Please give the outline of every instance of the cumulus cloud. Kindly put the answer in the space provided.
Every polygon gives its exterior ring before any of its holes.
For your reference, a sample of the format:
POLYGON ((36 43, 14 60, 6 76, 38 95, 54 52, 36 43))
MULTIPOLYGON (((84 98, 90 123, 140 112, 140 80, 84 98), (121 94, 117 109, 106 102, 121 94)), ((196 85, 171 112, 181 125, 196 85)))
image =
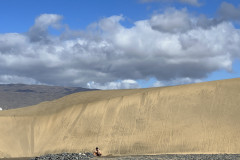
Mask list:
POLYGON ((41 15, 35 19, 35 23, 30 29, 28 33, 28 35, 30 39, 32 42, 43 41, 48 41, 48 29, 49 27, 58 28, 60 27, 60 22, 62 18, 62 16, 54 14, 43 14, 41 15))
POLYGON ((139 1, 143 3, 154 2, 177 2, 186 4, 195 6, 199 6, 202 4, 197 0, 141 0, 139 1))
POLYGON ((234 20, 240 22, 240 5, 237 7, 236 7, 233 5, 229 3, 225 2, 224 1, 221 5, 219 11, 218 9, 218 13, 221 19, 222 18, 224 20, 234 20))
POLYGON ((214 18, 210 19, 205 16, 206 15, 201 15, 198 17, 189 14, 186 8, 179 10, 174 9, 176 8, 169 8, 165 10, 163 14, 154 14, 149 21, 152 28, 152 29, 157 30, 161 32, 177 33, 180 32, 186 32, 190 30, 193 30, 197 28, 209 29, 210 27, 215 26, 223 22, 224 22, 224 20, 219 18, 214 18))
POLYGON ((200 6, 201 4, 197 1, 199 0, 179 0, 179 2, 189 4, 195 6, 200 6))
POLYGON ((61 21, 62 17, 60 15, 48 14, 43 14, 36 18, 35 23, 29 30, 27 34, 13 33, 0 34, 0 83, 25 83, 76 86, 104 89, 135 88, 140 87, 136 80, 139 80, 154 77, 160 82, 154 86, 166 84, 172 85, 166 82, 177 83, 190 83, 206 77, 210 73, 220 69, 231 70, 233 60, 240 57, 240 31, 234 27, 231 22, 225 21, 215 21, 204 16, 193 16, 185 9, 179 10, 171 8, 162 13, 156 14, 149 19, 139 21, 135 21, 133 27, 127 28, 120 23, 125 20, 123 15, 107 17, 91 24, 87 30, 79 31, 68 29, 58 36, 49 34, 48 29, 50 27, 57 28, 62 26, 61 21), (177 16, 185 23, 175 23, 177 16))
POLYGON ((22 77, 15 75, 0 75, 0 84, 14 84, 18 83, 23 84, 43 84, 39 82, 38 82, 35 80, 31 78, 26 77, 22 77))
POLYGON ((92 81, 87 83, 88 87, 88 88, 93 89, 105 89, 103 90, 108 89, 125 89, 140 88, 139 83, 138 85, 137 81, 129 79, 124 80, 120 81, 109 82, 102 84, 92 81))
POLYGON ((181 78, 173 79, 169 81, 156 81, 153 85, 153 87, 160 87, 164 86, 168 85, 166 86, 181 85, 195 83, 199 83, 203 81, 200 79, 195 79, 187 77, 184 78, 181 78))
POLYGON ((164 83, 160 81, 156 81, 153 85, 153 87, 160 87, 165 86, 165 83, 164 83))
POLYGON ((153 29, 158 30, 164 32, 184 32, 189 30, 192 28, 192 24, 191 20, 188 15, 186 9, 180 10, 180 11, 173 8, 166 10, 164 14, 157 14, 151 17, 150 24, 151 25, 153 29))

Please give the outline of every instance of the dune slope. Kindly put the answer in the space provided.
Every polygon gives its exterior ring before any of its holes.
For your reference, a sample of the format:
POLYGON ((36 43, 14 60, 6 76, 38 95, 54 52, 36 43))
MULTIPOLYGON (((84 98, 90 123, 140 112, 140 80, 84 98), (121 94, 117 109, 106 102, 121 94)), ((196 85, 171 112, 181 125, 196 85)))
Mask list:
POLYGON ((128 90, 96 91, 78 93, 70 95, 54 101, 42 103, 34 106, 0 112, 0 157, 28 157, 40 155, 48 153, 92 151, 97 145, 103 151, 104 155, 110 154, 114 155, 176 153, 240 153, 240 78, 233 79, 170 87, 128 90))

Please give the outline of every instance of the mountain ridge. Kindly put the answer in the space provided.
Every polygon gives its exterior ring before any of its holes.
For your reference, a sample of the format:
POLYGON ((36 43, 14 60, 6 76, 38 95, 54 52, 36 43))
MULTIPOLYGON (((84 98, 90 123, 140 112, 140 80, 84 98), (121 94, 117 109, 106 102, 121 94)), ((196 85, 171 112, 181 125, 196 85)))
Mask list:
POLYGON ((85 91, 91 91, 91 89, 84 88, 78 87, 63 87, 57 86, 37 85, 17 84, 0 84, 0 107, 4 110, 18 108, 34 105, 35 105, 44 101, 49 101, 60 98, 73 93, 85 91))

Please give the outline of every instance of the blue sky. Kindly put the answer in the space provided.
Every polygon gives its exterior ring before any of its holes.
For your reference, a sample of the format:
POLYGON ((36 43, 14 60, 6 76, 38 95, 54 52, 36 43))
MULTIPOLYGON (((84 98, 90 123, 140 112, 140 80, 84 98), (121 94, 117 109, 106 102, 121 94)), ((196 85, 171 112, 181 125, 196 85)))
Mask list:
POLYGON ((75 86, 104 89, 119 89, 149 87, 184 84, 240 77, 240 33, 239 29, 240 19, 240 2, 236 0, 229 0, 225 1, 217 0, 103 0, 20 0, 0 0, 0 83, 15 83, 38 84, 69 86, 75 86))
MULTIPOLYGON (((83 29, 93 22, 105 17, 109 17, 113 15, 122 15, 129 19, 129 23, 139 20, 150 18, 153 13, 163 10, 169 7, 183 8, 187 8, 194 14, 204 14, 210 17, 215 16, 217 10, 223 1, 217 0, 205 1, 200 1, 203 5, 200 7, 180 3, 170 2, 162 2, 142 3, 138 0, 74 0, 50 0, 24 0, 20 1, 16 0, 0 0, 0 16, 2 23, 0 33, 17 32, 27 32, 29 28, 33 25, 34 19, 40 15, 45 13, 58 14, 64 16, 63 22, 69 25, 73 29, 83 29)), ((237 6, 240 3, 236 0, 227 1, 237 6)))

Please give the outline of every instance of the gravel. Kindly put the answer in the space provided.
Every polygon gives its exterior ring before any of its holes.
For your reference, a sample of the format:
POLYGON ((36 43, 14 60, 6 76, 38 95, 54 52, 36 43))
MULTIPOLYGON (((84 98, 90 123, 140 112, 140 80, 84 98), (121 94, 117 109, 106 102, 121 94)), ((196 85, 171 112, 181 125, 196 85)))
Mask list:
POLYGON ((85 159, 87 160, 94 157, 95 156, 91 153, 62 153, 60 154, 50 154, 38 157, 33 158, 30 160, 76 160, 85 159))
POLYGON ((30 160, 82 160, 80 159, 88 160, 94 160, 98 159, 105 160, 103 159, 110 160, 240 160, 240 154, 173 154, 153 155, 145 155, 129 156, 113 157, 115 156, 110 157, 106 156, 100 157, 96 157, 91 153, 63 153, 59 154, 50 154, 38 157, 33 158, 30 160))

